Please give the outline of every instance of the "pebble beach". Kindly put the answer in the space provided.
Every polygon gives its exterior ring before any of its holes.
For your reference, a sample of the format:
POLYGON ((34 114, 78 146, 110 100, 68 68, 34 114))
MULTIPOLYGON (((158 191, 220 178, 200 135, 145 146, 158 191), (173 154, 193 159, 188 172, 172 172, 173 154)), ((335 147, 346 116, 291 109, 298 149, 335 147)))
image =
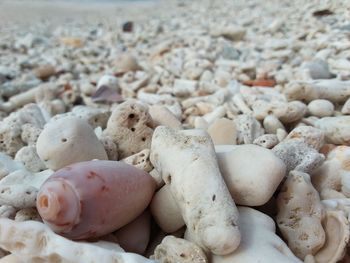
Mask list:
POLYGON ((350 3, 346 0, 277 1, 244 0, 201 0, 88 1, 0 0, 0 263, 292 263, 350 263, 350 53, 350 3))

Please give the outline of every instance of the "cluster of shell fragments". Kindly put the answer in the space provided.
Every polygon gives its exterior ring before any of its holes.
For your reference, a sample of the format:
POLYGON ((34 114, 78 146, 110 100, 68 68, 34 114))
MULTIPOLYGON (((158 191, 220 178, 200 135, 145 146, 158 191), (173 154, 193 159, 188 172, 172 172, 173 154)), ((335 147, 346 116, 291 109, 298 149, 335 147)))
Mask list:
POLYGON ((349 263, 350 213, 350 16, 348 0, 304 0, 234 1, 229 0, 183 1, 168 0, 126 4, 94 4, 58 3, 54 8, 49 2, 17 3, 5 1, 0 5, 0 51, 0 263, 25 263, 48 262, 75 263, 317 263, 349 263))

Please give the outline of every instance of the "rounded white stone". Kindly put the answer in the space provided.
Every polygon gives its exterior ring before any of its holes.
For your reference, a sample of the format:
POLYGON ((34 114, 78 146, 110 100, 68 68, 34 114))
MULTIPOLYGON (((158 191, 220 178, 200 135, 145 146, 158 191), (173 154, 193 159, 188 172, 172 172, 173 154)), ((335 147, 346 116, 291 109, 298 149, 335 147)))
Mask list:
POLYGON ((318 99, 310 102, 307 107, 310 114, 317 117, 328 117, 333 115, 334 111, 334 106, 330 101, 322 99, 318 99))
POLYGON ((85 161, 89 161, 94 159, 107 160, 108 158, 103 145, 98 139, 90 125, 85 121, 77 117, 67 116, 47 123, 38 138, 36 147, 38 155, 48 168, 55 171, 73 163, 85 161))
POLYGON ((285 176, 286 168, 285 164, 268 149, 255 145, 245 144, 232 147, 232 150, 222 151, 216 151, 218 160, 219 167, 228 188, 236 204, 250 206, 257 206, 265 204, 269 200, 284 177, 285 176))

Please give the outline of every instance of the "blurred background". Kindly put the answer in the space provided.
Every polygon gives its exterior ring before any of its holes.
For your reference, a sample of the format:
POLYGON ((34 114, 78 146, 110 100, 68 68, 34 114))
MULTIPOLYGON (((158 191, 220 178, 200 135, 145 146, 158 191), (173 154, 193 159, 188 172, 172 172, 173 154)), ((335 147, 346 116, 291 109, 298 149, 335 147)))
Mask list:
POLYGON ((98 18, 103 20, 112 18, 110 16, 123 16, 126 7, 127 16, 138 16, 155 8, 155 6, 165 2, 161 0, 13 0, 0 0, 0 27, 12 22, 19 22, 24 21, 31 24, 36 22, 39 19, 47 19, 51 21, 60 21, 68 19, 75 19, 83 17, 98 18))

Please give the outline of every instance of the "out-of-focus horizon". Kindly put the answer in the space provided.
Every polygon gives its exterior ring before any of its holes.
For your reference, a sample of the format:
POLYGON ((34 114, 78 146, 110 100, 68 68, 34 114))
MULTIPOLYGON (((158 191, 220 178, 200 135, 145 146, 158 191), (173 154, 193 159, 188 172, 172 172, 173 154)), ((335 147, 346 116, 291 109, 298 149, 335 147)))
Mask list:
POLYGON ((159 6, 171 0, 12 0, 0 0, 0 27, 6 27, 10 22, 35 24, 39 20, 48 20, 53 23, 74 19, 84 19, 88 17, 89 21, 96 20, 108 20, 113 19, 116 15, 118 16, 132 19, 146 16, 155 9, 156 6, 159 6), (127 8, 128 12, 123 11, 127 8))

